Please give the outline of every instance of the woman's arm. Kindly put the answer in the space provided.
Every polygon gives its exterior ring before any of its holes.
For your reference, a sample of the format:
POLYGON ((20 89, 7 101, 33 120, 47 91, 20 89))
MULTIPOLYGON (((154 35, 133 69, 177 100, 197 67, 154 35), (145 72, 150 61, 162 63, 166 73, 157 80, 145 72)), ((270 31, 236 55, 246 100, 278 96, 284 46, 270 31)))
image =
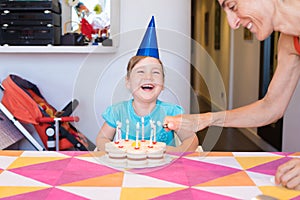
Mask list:
POLYGON ((113 140, 115 133, 115 129, 111 127, 105 122, 99 132, 97 136, 96 141, 97 150, 100 151, 105 151, 105 143, 110 142, 113 140))
POLYGON ((269 86, 268 90, 264 98, 246 106, 230 110, 218 112, 192 115, 181 115, 173 117, 166 117, 164 123, 168 124, 168 128, 172 130, 191 130, 195 132, 203 129, 209 126, 238 127, 256 127, 269 124, 277 120, 282 117, 294 92, 298 82, 300 74, 300 60, 293 46, 293 37, 281 34, 278 45, 278 63, 276 71, 269 86))
POLYGON ((231 126, 236 127, 256 127, 266 125, 271 123, 281 118, 286 110, 290 100, 294 92, 299 80, 300 72, 300 64, 299 55, 296 54, 293 43, 293 37, 281 34, 278 44, 278 64, 274 75, 268 88, 268 90, 264 98, 249 105, 235 109, 230 111, 226 111, 224 123, 214 119, 218 114, 212 116, 212 125, 223 125, 227 127, 231 126))

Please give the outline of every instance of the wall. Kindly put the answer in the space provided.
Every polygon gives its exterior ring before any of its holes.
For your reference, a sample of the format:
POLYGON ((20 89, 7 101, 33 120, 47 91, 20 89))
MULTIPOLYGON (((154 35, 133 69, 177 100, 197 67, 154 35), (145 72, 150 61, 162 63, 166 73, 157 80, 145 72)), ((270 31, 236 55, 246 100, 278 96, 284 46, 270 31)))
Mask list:
MULTIPOLYGON (((260 62, 260 42, 256 39, 254 35, 252 40, 244 40, 244 27, 234 31, 234 47, 233 53, 234 51, 233 79, 232 92, 233 90, 232 108, 235 108, 243 106, 258 100, 259 96, 259 84, 260 62)), ((247 129, 257 135, 257 128, 247 129)))
POLYGON ((79 105, 74 113, 80 117, 80 121, 74 125, 86 135, 90 140, 95 141, 96 136, 103 122, 101 114, 106 107, 117 101, 129 99, 130 95, 124 86, 124 77, 126 70, 126 66, 129 58, 135 54, 143 36, 146 28, 152 15, 154 15, 157 29, 157 33, 161 59, 164 63, 166 70, 166 76, 165 89, 160 99, 180 104, 189 112, 190 98, 190 26, 191 6, 189 0, 166 0, 162 1, 158 0, 122 0, 120 10, 120 35, 114 37, 119 37, 119 47, 115 53, 47 53, 43 52, 39 53, 7 53, 4 49, 0 55, 1 62, 0 73, 0 79, 3 80, 9 73, 14 73, 36 84, 40 89, 45 98, 57 109, 61 109, 73 98, 79 99, 79 105))
POLYGON ((282 151, 288 152, 299 151, 300 151, 299 140, 299 135, 300 125, 299 121, 300 117, 300 108, 299 104, 300 100, 300 84, 298 83, 297 87, 293 96, 285 113, 283 119, 283 132, 282 151))
POLYGON ((260 42, 253 35, 253 39, 249 40, 244 40, 244 27, 234 31, 234 70, 234 75, 233 79, 234 79, 233 89, 234 93, 233 98, 233 108, 239 107, 257 100, 259 92, 259 81, 260 59, 259 61, 260 55, 260 42))

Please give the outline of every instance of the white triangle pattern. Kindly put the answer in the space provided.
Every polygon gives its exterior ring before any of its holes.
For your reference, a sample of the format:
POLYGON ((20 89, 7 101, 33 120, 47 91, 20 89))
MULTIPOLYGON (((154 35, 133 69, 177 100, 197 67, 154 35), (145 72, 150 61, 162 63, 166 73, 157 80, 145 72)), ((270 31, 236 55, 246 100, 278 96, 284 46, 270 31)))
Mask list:
POLYGON ((158 187, 163 188, 178 187, 187 188, 187 186, 170 182, 147 176, 143 175, 135 174, 129 172, 125 172, 123 180, 123 183, 122 187, 136 187, 140 188, 145 187, 158 187), (135 177, 132 177, 133 176, 135 177))
POLYGON ((254 182, 257 186, 275 186, 274 176, 260 173, 253 172, 247 171, 246 172, 249 176, 254 182))
POLYGON ((262 194, 258 187, 254 186, 241 186, 243 187, 230 186, 222 187, 224 186, 220 187, 194 187, 192 188, 196 189, 209 192, 216 194, 227 196, 233 198, 241 199, 245 200, 249 199, 250 200, 254 198, 256 196, 262 194))
POLYGON ((199 161, 207 163, 214 164, 221 166, 229 167, 242 170, 243 169, 242 166, 238 163, 234 157, 226 157, 222 156, 218 157, 219 156, 215 156, 211 157, 184 157, 191 160, 199 161))
POLYGON ((8 169, 6 168, 12 164, 10 163, 12 163, 19 157, 5 156, 0 156, 0 169, 8 169))
POLYGON ((52 186, 38 181, 21 175, 14 173, 10 171, 3 171, 0 175, 0 186, 35 186, 48 187, 52 187, 52 186))
POLYGON ((59 186, 55 188, 57 188, 86 198, 94 200, 92 199, 99 200, 97 199, 106 200, 120 199, 121 189, 121 187, 75 187, 63 186, 59 186))

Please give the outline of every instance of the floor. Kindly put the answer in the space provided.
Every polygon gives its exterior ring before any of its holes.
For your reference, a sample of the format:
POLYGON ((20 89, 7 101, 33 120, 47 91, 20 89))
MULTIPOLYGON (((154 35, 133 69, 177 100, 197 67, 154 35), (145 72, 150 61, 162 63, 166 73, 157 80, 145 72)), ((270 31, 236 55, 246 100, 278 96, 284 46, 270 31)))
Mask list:
MULTIPOLYGON (((255 144, 242 133, 239 129, 233 128, 209 127, 211 128, 208 128, 198 132, 197 135, 199 139, 199 141, 205 151, 224 151, 245 152, 259 152, 263 151, 262 149, 255 144)), ((206 101, 199 97, 198 96, 198 101, 200 113, 211 111, 211 107, 206 101)))

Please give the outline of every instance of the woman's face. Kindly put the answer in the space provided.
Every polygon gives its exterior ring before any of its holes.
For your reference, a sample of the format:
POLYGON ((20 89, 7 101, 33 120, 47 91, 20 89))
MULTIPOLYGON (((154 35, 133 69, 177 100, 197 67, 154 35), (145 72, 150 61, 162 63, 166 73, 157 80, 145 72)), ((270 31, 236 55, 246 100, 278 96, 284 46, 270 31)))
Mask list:
POLYGON ((164 75, 162 66, 156 58, 148 57, 145 58, 141 60, 135 65, 130 73, 129 77, 126 78, 126 85, 127 87, 131 92, 134 98, 144 102, 151 102, 156 101, 156 100, 163 89, 164 85, 164 75))
POLYGON ((223 7, 227 15, 227 19, 231 28, 235 29, 239 28, 240 25, 248 29, 255 34, 258 40, 263 40, 267 38, 273 31, 272 14, 272 6, 271 1, 263 0, 219 0, 220 5, 223 7))

